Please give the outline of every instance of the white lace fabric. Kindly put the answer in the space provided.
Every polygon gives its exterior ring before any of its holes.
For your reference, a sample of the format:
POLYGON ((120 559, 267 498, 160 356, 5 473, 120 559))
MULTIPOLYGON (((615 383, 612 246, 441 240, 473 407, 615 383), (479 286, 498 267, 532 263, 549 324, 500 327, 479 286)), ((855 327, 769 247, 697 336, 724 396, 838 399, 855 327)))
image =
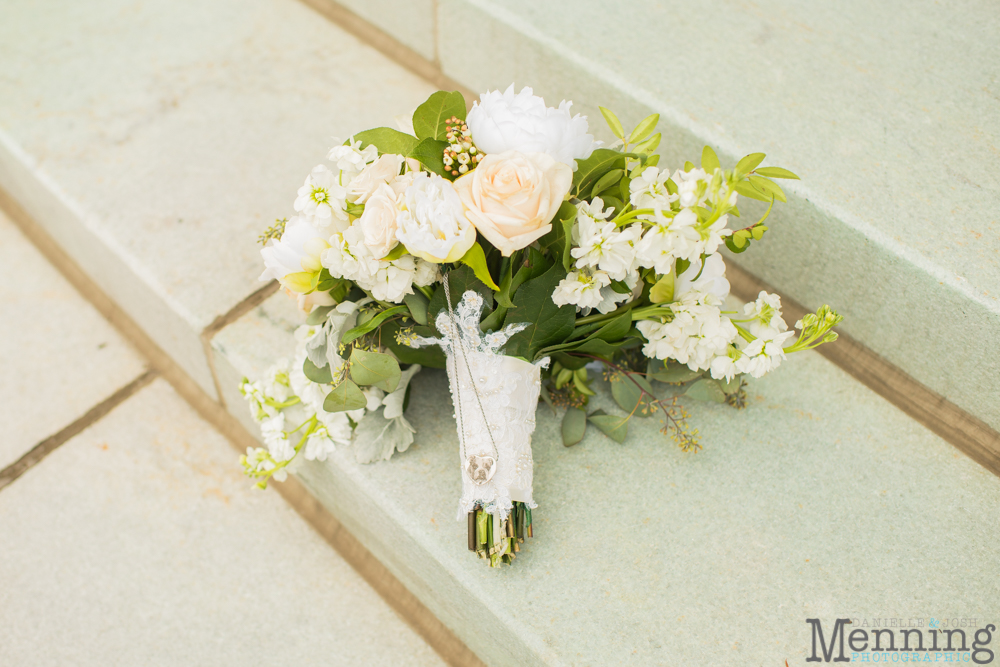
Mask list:
POLYGON ((482 334, 479 327, 483 303, 482 295, 470 290, 465 293, 455 309, 456 330, 446 309, 440 312, 436 321, 437 330, 443 333, 442 339, 419 338, 413 346, 441 345, 447 357, 447 370, 460 442, 465 446, 464 458, 459 451, 463 490, 457 517, 461 520, 478 505, 503 519, 507 517, 514 501, 524 502, 531 508, 537 507, 532 498, 533 465, 531 438, 535 425, 535 413, 540 391, 540 369, 548 364, 547 358, 535 364, 498 353, 511 336, 525 328, 526 324, 511 325, 500 331, 482 334), (472 456, 494 456, 493 444, 496 448, 496 471, 488 482, 476 484, 465 469, 465 458, 472 456), (462 344, 465 355, 463 359, 455 344, 462 344))

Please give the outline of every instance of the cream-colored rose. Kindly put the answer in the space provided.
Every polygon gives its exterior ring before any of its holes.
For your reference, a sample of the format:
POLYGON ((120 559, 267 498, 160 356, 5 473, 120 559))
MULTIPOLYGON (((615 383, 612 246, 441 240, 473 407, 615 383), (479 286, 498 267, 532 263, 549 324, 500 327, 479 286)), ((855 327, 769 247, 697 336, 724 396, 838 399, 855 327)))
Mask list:
POLYGON ((394 154, 384 154, 367 166, 356 176, 350 182, 348 187, 349 199, 355 203, 364 203, 380 186, 390 181, 399 175, 400 169, 404 161, 402 156, 394 154))
POLYGON ((397 195, 389 185, 382 183, 368 199, 363 213, 359 219, 365 245, 376 259, 384 257, 397 245, 396 232, 397 227, 396 218, 399 212, 397 205, 397 195))
POLYGON ((487 155, 475 170, 455 181, 454 185, 466 209, 466 216, 484 237, 506 256, 527 246, 551 230, 551 222, 572 185, 573 172, 571 167, 554 159, 545 153, 521 153, 514 150, 487 155))

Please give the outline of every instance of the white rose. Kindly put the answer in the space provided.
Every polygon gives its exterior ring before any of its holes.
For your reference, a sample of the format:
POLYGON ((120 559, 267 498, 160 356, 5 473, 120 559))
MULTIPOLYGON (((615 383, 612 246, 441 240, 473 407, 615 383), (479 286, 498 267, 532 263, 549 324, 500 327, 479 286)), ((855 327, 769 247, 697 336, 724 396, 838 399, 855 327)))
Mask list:
POLYGON ((358 221, 362 230, 365 244, 376 258, 385 257, 397 245, 396 232, 397 228, 396 219, 398 212, 396 194, 390 186, 383 182, 368 199, 363 213, 358 221))
POLYGON ((386 184, 399 175, 400 169, 404 161, 403 156, 392 154, 385 154, 367 166, 355 177, 351 180, 348 186, 348 198, 354 203, 363 203, 382 185, 386 184))
POLYGON ((418 173, 402 195, 402 209, 397 217, 397 239, 404 244, 411 254, 434 263, 454 262, 459 260, 476 241, 476 229, 465 216, 462 202, 452 183, 435 174, 418 173))
POLYGON ((511 150, 527 153, 545 153, 557 161, 569 166, 575 171, 577 167, 575 160, 589 158, 597 144, 589 133, 586 116, 570 116, 571 102, 563 101, 558 108, 547 108, 542 97, 534 96, 531 88, 525 87, 515 96, 512 85, 504 92, 492 91, 482 94, 480 99, 469 112, 466 121, 478 150, 488 154, 501 153, 511 150))
POLYGON ((475 170, 455 181, 455 187, 466 209, 466 216, 485 238, 506 256, 530 244, 551 230, 551 222, 572 184, 572 170, 543 152, 524 154, 515 151, 508 151, 504 153, 487 155, 475 170))

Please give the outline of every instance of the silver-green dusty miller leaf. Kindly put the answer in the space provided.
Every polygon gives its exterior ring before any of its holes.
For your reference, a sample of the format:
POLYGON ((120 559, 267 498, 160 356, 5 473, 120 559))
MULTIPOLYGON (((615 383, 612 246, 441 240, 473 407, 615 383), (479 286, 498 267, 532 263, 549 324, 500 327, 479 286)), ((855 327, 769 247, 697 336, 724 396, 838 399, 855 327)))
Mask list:
POLYGON ((413 365, 402 373, 397 389, 382 399, 382 408, 368 414, 362 419, 355 432, 355 460, 360 463, 372 463, 379 460, 389 460, 395 451, 405 452, 414 440, 413 435, 415 431, 403 415, 403 404, 408 385, 413 376, 422 369, 420 365, 413 365))

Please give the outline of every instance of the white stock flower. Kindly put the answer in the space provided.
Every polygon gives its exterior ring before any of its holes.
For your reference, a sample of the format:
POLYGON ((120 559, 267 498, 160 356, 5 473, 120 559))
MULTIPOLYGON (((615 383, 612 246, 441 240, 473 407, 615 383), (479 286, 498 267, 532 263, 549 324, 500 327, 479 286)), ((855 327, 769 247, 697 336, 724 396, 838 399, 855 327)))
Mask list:
POLYGON ((595 308, 603 302, 602 288, 609 286, 612 281, 604 271, 589 272, 585 270, 580 271, 571 271, 558 285, 552 295, 553 302, 559 306, 570 304, 577 306, 578 310, 589 310, 595 308))
POLYGON ((736 368, 742 373, 746 373, 755 378, 759 378, 772 370, 776 369, 785 358, 784 344, 794 334, 793 330, 780 333, 768 331, 765 337, 759 337, 745 346, 742 350, 742 355, 736 362, 736 368))
POLYGON ((335 451, 335 445, 324 427, 320 426, 308 436, 303 452, 306 459, 324 461, 335 451))
POLYGON ((707 254, 715 253, 724 242, 724 238, 732 234, 732 230, 726 228, 728 221, 728 214, 723 214, 716 221, 706 228, 702 230, 702 253, 707 254))
POLYGON ((647 357, 662 359, 674 359, 696 371, 709 369, 714 358, 727 352, 728 347, 738 334, 737 329, 728 318, 722 316, 720 307, 721 301, 712 294, 689 293, 681 300, 669 305, 674 319, 665 323, 648 320, 638 322, 637 327, 648 342, 642 348, 647 357))
POLYGON ((278 414, 261 422, 261 433, 267 448, 273 458, 277 461, 287 461, 295 456, 294 446, 289 441, 284 431, 285 416, 283 412, 279 412, 278 414))
POLYGON ((689 171, 677 170, 672 178, 678 189, 678 202, 682 208, 689 208, 702 205, 708 197, 708 174, 702 169, 696 168, 689 171))
POLYGON ((419 287, 424 287, 429 286, 441 280, 441 276, 440 269, 438 264, 417 258, 415 271, 413 279, 413 284, 419 287))
POLYGON ((339 229, 348 222, 349 218, 345 210, 345 205, 348 189, 338 182, 338 176, 327 167, 323 165, 317 165, 308 175, 303 186, 298 191, 298 195, 294 203, 294 209, 298 212, 315 220, 316 224, 321 227, 325 227, 332 223, 339 229))
POLYGON ((740 372, 737 367, 736 362, 739 357, 740 352, 731 346, 729 346, 725 354, 721 354, 713 359, 710 365, 711 375, 714 379, 719 380, 732 381, 735 376, 740 372))
POLYGON ((666 186, 666 181, 670 179, 670 170, 661 170, 655 166, 644 168, 639 176, 630 181, 630 202, 635 209, 650 208, 663 210, 670 208, 670 204, 678 199, 679 195, 670 193, 666 186))
POLYGON ((374 298, 395 303, 401 302, 404 296, 412 293, 412 286, 417 267, 415 258, 407 254, 390 262, 376 258, 366 243, 360 221, 356 221, 345 232, 331 236, 332 246, 321 255, 323 264, 333 277, 344 278, 354 281, 361 288, 370 292, 374 298))
POLYGON ((339 139, 333 138, 337 144, 328 152, 328 159, 336 164, 341 173, 341 183, 346 184, 364 169, 366 165, 376 160, 378 156, 378 150, 374 145, 370 144, 362 149, 360 141, 355 141, 352 136, 345 145, 341 145, 339 139))
POLYGON ((697 215, 689 209, 684 209, 671 218, 656 210, 653 216, 644 216, 647 220, 652 222, 652 226, 646 230, 642 238, 636 245, 636 257, 639 265, 648 268, 652 268, 659 274, 667 274, 672 272, 675 259, 684 259, 693 262, 701 256, 703 246, 700 235, 695 226, 697 222, 697 215))
POLYGON ((786 331, 788 327, 782 317, 780 297, 776 294, 770 294, 762 290, 755 301, 745 304, 744 309, 745 316, 752 319, 748 327, 751 333, 755 336, 769 339, 778 334, 786 331))
POLYGON ((288 274, 317 270, 315 263, 324 248, 329 246, 325 236, 312 222, 301 216, 295 216, 287 222, 280 240, 272 239, 260 251, 266 268, 258 280, 266 282, 275 278, 287 288, 285 279, 288 274))
POLYGON ((706 258, 704 268, 699 257, 682 273, 676 277, 675 292, 679 299, 683 299, 684 295, 689 292, 711 293, 723 301, 730 293, 730 282, 725 278, 726 266, 721 254, 716 253, 706 258))
POLYGON ((548 108, 541 97, 535 96, 531 88, 526 87, 516 94, 512 83, 503 94, 497 90, 484 93, 469 112, 466 121, 478 150, 488 154, 501 153, 511 150, 527 153, 544 153, 576 170, 576 160, 589 158, 597 144, 589 133, 586 116, 570 114, 571 102, 563 101, 558 108, 548 108))
POLYGON ((476 241, 476 229, 465 215, 462 202, 451 182, 437 175, 422 172, 415 175, 412 182, 403 193, 402 208, 397 218, 397 239, 404 244, 411 254, 431 262, 440 263, 458 261, 476 241))
POLYGON ((642 229, 641 224, 637 223, 623 229, 619 230, 614 222, 599 220, 592 217, 581 206, 572 230, 572 240, 575 247, 571 249, 571 256, 576 260, 575 267, 580 268, 593 267, 606 272, 612 280, 625 280, 628 274, 634 271, 636 255, 635 245, 639 240, 642 229))

